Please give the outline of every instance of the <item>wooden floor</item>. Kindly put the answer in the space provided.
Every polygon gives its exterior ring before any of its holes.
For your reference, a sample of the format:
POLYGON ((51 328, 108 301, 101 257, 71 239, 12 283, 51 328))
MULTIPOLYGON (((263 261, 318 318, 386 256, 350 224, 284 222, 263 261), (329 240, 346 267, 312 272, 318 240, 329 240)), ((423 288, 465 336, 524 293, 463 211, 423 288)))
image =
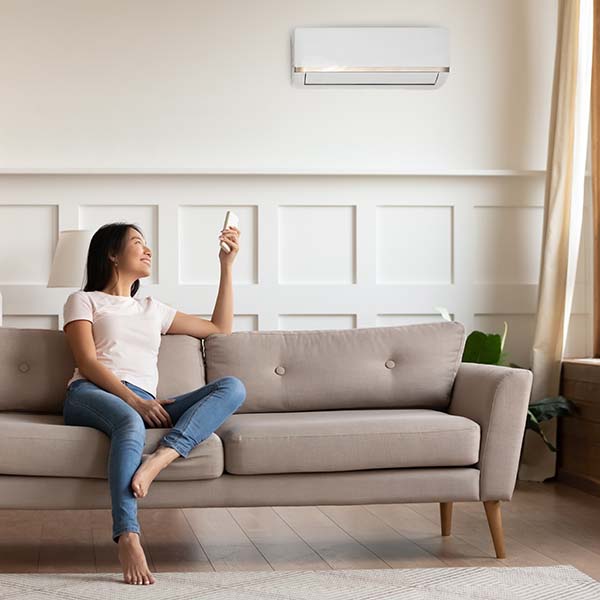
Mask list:
MULTIPOLYGON (((600 582, 600 498, 553 481, 538 483, 518 481, 512 501, 501 503, 507 558, 496 560, 482 502, 454 502, 451 537, 441 537, 438 504, 385 504, 350 506, 334 506, 139 510, 142 543, 152 572, 195 571, 362 569, 465 566, 532 566, 571 564, 600 582)), ((17 572, 120 572, 116 545, 111 538, 111 516, 109 510, 44 511, 0 510, 0 572, 17 572)))

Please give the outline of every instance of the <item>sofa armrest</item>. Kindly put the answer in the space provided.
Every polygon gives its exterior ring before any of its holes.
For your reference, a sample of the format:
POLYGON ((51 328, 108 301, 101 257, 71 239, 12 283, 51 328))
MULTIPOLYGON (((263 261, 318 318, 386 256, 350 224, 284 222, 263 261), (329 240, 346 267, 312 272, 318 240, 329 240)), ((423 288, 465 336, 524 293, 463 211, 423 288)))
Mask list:
POLYGON ((533 379, 533 373, 529 370, 496 365, 473 363, 461 363, 454 381, 448 413, 466 417, 478 423, 481 429, 479 460, 476 465, 480 470, 480 500, 511 500, 515 486, 533 379))

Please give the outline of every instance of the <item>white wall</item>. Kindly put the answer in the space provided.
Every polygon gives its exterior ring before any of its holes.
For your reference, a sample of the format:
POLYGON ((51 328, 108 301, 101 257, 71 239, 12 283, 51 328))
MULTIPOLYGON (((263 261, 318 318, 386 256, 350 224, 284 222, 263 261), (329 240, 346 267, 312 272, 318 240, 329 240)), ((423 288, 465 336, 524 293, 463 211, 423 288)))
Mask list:
MULTIPOLYGON (((95 228, 108 221, 127 219, 140 224, 156 257, 152 277, 143 280, 142 293, 151 293, 184 311, 210 318, 218 286, 217 232, 229 207, 241 215, 242 246, 234 267, 235 330, 365 327, 437 320, 434 306, 444 306, 469 329, 501 332, 504 319, 510 323, 506 349, 514 362, 528 366, 537 297, 547 140, 555 40, 556 1, 288 2, 29 2, 0 0, 0 73, 4 87, 0 99, 0 292, 4 297, 4 326, 62 328, 62 305, 70 290, 45 288, 58 231, 73 228, 95 228), (309 25, 444 25, 451 31, 451 74, 440 90, 365 89, 299 89, 291 87, 289 39, 293 27, 309 25)), ((591 353, 591 247, 588 217, 580 260, 567 355, 591 353)))
POLYGON ((364 170, 461 169, 544 169, 555 38, 556 0, 298 0, 218 0, 125 0, 0 0, 0 130, 0 168, 151 168, 364 170), (450 29, 451 72, 448 80, 440 90, 372 89, 297 89, 290 85, 290 35, 295 26, 440 25, 450 29))

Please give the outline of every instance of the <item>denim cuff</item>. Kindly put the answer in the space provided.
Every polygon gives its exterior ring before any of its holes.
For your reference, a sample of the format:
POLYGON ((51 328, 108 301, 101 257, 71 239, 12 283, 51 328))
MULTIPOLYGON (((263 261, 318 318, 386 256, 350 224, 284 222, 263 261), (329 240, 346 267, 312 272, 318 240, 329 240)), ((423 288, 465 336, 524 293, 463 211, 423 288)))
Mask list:
POLYGON ((120 541, 116 538, 124 533, 128 532, 132 532, 136 533, 141 534, 141 532, 139 526, 130 526, 128 527, 123 529, 113 534, 112 538, 115 543, 117 543, 120 541))
POLYGON ((169 447, 177 451, 183 458, 187 458, 191 450, 183 446, 181 440, 182 436, 176 432, 171 430, 169 433, 162 438, 159 444, 163 446, 169 447), (173 441, 174 437, 178 437, 180 438, 173 441))

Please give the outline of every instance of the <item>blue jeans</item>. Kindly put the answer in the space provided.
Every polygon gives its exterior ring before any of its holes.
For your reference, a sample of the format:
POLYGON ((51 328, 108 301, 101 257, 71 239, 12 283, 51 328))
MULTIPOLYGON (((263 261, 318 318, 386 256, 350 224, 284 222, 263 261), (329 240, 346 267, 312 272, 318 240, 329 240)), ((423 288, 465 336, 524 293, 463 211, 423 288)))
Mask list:
MULTIPOLYGON (((145 443, 146 429, 150 427, 136 410, 122 399, 86 379, 78 379, 69 385, 64 403, 63 414, 65 425, 87 426, 102 430, 111 440, 108 467, 108 478, 112 502, 113 540, 117 544, 120 534, 129 531, 141 533, 137 517, 137 499, 133 494, 131 487, 132 478, 141 463, 145 443)), ((169 414, 174 425, 158 444, 174 448, 185 459, 193 448, 211 435, 245 400, 246 390, 242 380, 232 376, 225 376, 195 390, 173 397, 174 402, 161 405, 169 414)), ((141 398, 147 400, 155 399, 154 395, 127 381, 120 381, 141 398)))

